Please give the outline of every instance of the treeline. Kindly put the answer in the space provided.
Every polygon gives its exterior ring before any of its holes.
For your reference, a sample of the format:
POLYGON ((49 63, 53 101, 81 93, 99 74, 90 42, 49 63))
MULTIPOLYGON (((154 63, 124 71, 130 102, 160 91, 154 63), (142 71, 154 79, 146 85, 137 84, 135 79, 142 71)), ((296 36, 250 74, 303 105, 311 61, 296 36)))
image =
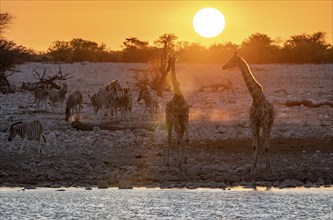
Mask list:
POLYGON ((163 34, 151 45, 146 41, 142 41, 135 37, 126 38, 122 45, 122 49, 118 51, 114 51, 107 49, 106 45, 87 40, 76 38, 69 41, 56 41, 51 44, 46 53, 38 55, 43 60, 47 60, 57 62, 79 62, 83 61, 100 62, 147 62, 151 59, 159 57, 163 47, 164 41, 168 41, 170 51, 176 51, 180 56, 180 62, 187 63, 220 63, 226 60, 236 51, 250 63, 295 63, 299 64, 306 63, 333 63, 333 46, 326 42, 325 32, 318 32, 311 34, 304 34, 292 36, 285 42, 274 40, 265 34, 257 33, 253 34, 244 40, 240 45, 229 42, 214 44, 209 47, 205 47, 197 43, 193 43, 184 41, 178 41, 174 34, 163 34))

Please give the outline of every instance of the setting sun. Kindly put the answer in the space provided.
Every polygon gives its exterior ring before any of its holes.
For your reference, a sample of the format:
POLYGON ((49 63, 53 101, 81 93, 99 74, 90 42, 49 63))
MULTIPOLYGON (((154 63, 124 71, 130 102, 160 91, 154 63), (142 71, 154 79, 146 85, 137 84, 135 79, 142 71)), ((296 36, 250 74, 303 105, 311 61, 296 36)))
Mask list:
POLYGON ((202 9, 196 13, 193 19, 193 26, 195 30, 200 36, 208 38, 212 38, 218 36, 223 30, 225 26, 225 19, 222 13, 218 10, 214 8, 204 8, 202 9))

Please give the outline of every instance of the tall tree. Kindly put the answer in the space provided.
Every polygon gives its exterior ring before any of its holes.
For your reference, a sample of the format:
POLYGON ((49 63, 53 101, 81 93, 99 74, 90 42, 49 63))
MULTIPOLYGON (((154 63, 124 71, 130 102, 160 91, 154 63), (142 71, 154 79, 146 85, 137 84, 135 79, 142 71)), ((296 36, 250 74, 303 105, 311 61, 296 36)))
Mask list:
POLYGON ((290 62, 299 63, 309 63, 314 62, 316 63, 327 62, 331 61, 329 59, 330 55, 328 53, 330 45, 326 41, 325 32, 317 32, 311 35, 307 34, 296 35, 292 36, 285 42, 284 46, 285 54, 287 58, 290 62))
POLYGON ((149 56, 147 52, 148 48, 148 42, 146 41, 142 41, 135 37, 129 37, 131 38, 126 38, 126 39, 123 43, 123 47, 124 61, 127 62, 147 62, 149 58, 149 56))
POLYGON ((64 62, 70 62, 72 59, 72 53, 73 51, 71 46, 69 42, 63 41, 55 41, 49 46, 48 51, 53 58, 54 60, 64 62))
POLYGON ((241 53, 245 58, 248 62, 255 63, 265 63, 274 62, 273 56, 274 50, 278 49, 277 48, 277 46, 273 43, 275 43, 268 35, 259 33, 255 33, 250 36, 242 42, 241 47, 241 53))
POLYGON ((154 41, 154 44, 159 48, 164 48, 166 42, 167 46, 166 50, 167 48, 168 53, 172 53, 176 51, 175 50, 176 41, 178 38, 175 34, 171 33, 166 33, 162 35, 158 38, 158 39, 154 41))
POLYGON ((0 13, 0 91, 4 93, 10 92, 14 92, 13 88, 8 81, 7 77, 17 70, 15 68, 16 64, 23 62, 26 59, 33 53, 22 46, 17 46, 15 42, 6 40, 3 36, 4 30, 10 26, 8 25, 12 22, 13 17, 7 13, 0 13))

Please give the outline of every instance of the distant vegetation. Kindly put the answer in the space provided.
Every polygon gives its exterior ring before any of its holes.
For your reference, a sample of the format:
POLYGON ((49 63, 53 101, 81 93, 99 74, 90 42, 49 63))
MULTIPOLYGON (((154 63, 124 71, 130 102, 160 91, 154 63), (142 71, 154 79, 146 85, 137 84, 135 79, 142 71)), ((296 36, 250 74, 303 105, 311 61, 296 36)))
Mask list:
POLYGON ((30 50, 29 50, 22 46, 17 45, 15 42, 7 40, 3 36, 4 31, 8 28, 12 21, 13 17, 7 13, 0 13, 0 92, 6 93, 15 91, 15 89, 8 80, 8 76, 12 74, 15 70, 16 72, 15 65, 26 61, 32 60, 34 53, 30 50))
POLYGON ((146 41, 133 37, 126 38, 122 45, 122 49, 117 51, 109 49, 105 44, 79 38, 75 38, 70 41, 65 41, 57 40, 52 42, 45 53, 34 53, 21 46, 17 46, 14 42, 6 40, 2 35, 3 30, 10 24, 12 17, 6 13, 0 13, 0 71, 3 71, 3 55, 6 59, 11 58, 11 63, 14 64, 23 60, 31 60, 32 54, 34 61, 67 62, 80 62, 84 61, 97 62, 137 62, 144 63, 158 58, 162 52, 164 41, 168 41, 169 46, 168 51, 176 51, 180 56, 179 62, 188 63, 224 63, 236 51, 250 63, 255 63, 259 64, 268 63, 294 63, 298 64, 309 63, 333 63, 333 47, 326 40, 325 32, 318 32, 311 34, 305 34, 295 35, 284 41, 280 40, 274 40, 265 34, 259 33, 255 33, 246 38, 240 45, 229 42, 220 43, 205 47, 199 44, 185 41, 178 41, 177 35, 171 34, 163 34, 151 45, 146 41))
POLYGON ((271 39, 268 35, 259 33, 253 34, 247 38, 239 45, 229 42, 214 44, 207 48, 197 43, 193 43, 184 41, 177 41, 177 37, 173 34, 163 34, 151 45, 146 41, 142 41, 135 37, 126 38, 122 45, 122 50, 118 51, 108 50, 105 44, 100 44, 87 40, 76 38, 68 42, 64 41, 57 41, 53 42, 46 53, 41 55, 46 59, 57 62, 74 62, 81 61, 104 62, 147 62, 151 59, 158 57, 162 50, 163 41, 169 38, 170 49, 180 54, 180 62, 187 63, 220 63, 228 59, 236 51, 250 63, 255 63, 259 64, 266 63, 295 63, 299 64, 306 63, 333 63, 333 46, 327 43, 324 32, 317 32, 312 34, 304 34, 291 36, 288 40, 281 42, 271 39))

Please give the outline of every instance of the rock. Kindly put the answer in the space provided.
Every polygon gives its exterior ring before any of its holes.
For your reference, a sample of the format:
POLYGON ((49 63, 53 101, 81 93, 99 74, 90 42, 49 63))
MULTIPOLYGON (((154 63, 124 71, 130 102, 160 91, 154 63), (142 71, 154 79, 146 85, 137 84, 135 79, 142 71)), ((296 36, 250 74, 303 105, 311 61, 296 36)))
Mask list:
POLYGON ((162 183, 158 186, 162 189, 170 189, 174 188, 174 183, 172 182, 165 182, 163 183, 162 183))
POLYGON ((304 183, 298 180, 293 180, 287 179, 283 181, 279 186, 279 188, 287 188, 300 186, 304 185, 302 184, 304 183))
POLYGON ((92 188, 90 187, 86 187, 85 190, 92 190, 92 188))
POLYGON ((206 183, 202 186, 209 188, 217 188, 217 183, 215 181, 211 181, 206 183))
POLYGON ((108 187, 108 182, 103 180, 100 181, 99 180, 97 184, 98 188, 99 189, 107 189, 108 187))
POLYGON ((189 182, 188 184, 187 182, 186 188, 191 189, 195 189, 199 188, 199 184, 194 182, 189 182))
POLYGON ((133 185, 131 181, 123 180, 121 181, 119 181, 118 186, 119 189, 133 189, 133 185))
POLYGON ((311 181, 307 181, 305 185, 303 186, 306 188, 310 188, 314 187, 314 185, 311 181))
POLYGON ((29 190, 38 189, 34 186, 25 186, 24 188, 25 190, 29 190))
POLYGON ((61 184, 58 184, 56 183, 51 186, 49 187, 52 188, 60 188, 61 186, 61 184))
POLYGON ((65 189, 57 189, 59 190, 54 190, 57 191, 65 191, 65 189))
POLYGON ((8 173, 4 171, 0 171, 0 177, 8 177, 10 175, 8 173))
POLYGON ((257 181, 256 184, 256 186, 267 187, 273 186, 272 185, 272 183, 268 181, 257 181))
POLYGON ((223 182, 218 182, 217 184, 217 188, 221 188, 224 189, 228 187, 227 184, 226 184, 223 182))
POLYGON ((274 181, 272 185, 274 186, 272 187, 279 187, 280 184, 279 181, 274 181))
POLYGON ((315 185, 320 186, 325 185, 325 181, 321 178, 320 178, 316 181, 315 185))

